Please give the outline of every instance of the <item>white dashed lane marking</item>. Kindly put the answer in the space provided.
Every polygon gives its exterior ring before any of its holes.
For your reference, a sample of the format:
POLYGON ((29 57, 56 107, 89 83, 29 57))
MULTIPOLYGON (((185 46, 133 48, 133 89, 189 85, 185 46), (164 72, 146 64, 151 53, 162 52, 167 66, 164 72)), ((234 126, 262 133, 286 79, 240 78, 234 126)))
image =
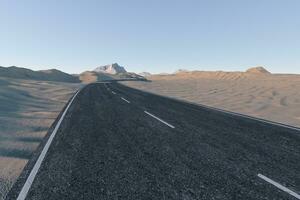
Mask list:
POLYGON ((128 103, 129 103, 131 102, 126 99, 122 97, 121 98, 121 99, 128 103))
POLYGON ((157 117, 154 115, 146 111, 144 111, 145 113, 159 121, 163 123, 171 128, 176 128, 174 126, 157 117))
POLYGON ((258 174, 257 176, 267 182, 273 185, 279 189, 293 196, 298 199, 300 199, 300 195, 291 190, 280 184, 261 174, 258 174))

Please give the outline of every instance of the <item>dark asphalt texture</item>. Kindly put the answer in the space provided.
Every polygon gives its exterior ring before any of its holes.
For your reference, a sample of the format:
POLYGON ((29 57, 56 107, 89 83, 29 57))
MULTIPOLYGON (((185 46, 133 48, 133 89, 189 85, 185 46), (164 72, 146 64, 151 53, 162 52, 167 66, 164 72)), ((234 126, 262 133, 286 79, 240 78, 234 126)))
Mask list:
MULTIPOLYGON (((27 199, 182 199, 186 200, 199 199, 246 199, 296 199, 257 177, 258 172, 298 193, 300 189, 300 132, 282 127, 224 113, 203 107, 158 96, 127 87, 118 83, 99 83, 86 86, 78 95, 71 106, 54 139, 28 194, 27 199), (143 112, 147 111, 175 126, 174 130, 143 112), (130 100, 130 104, 122 100, 121 97, 130 100), (116 92, 115 96, 111 91, 116 92)), ((16 185, 7 198, 14 199, 18 193, 16 185)), ((21 184, 23 180, 18 180, 17 185, 21 184)))

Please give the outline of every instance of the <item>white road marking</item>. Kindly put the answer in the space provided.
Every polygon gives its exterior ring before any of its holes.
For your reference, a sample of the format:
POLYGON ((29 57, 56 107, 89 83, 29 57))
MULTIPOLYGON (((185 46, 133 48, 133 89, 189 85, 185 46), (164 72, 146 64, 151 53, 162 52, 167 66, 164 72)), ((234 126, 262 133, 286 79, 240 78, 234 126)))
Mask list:
POLYGON ((116 94, 113 90, 112 93, 112 94, 116 94))
POLYGON ((49 148, 60 126, 69 108, 73 101, 76 97, 80 90, 78 90, 73 97, 64 111, 56 125, 53 131, 45 145, 35 164, 28 177, 18 196, 17 200, 23 200, 25 199, 32 184, 44 159, 49 148))
POLYGON ((121 99, 128 103, 129 103, 131 102, 126 99, 122 97, 121 98, 121 99))
POLYGON ((258 174, 257 176, 262 179, 278 188, 283 191, 286 192, 291 195, 298 199, 300 199, 300 195, 289 189, 276 182, 265 176, 261 174, 258 174))
POLYGON ((174 126, 166 122, 152 114, 146 111, 144 111, 145 113, 154 118, 163 123, 171 128, 176 128, 174 126))

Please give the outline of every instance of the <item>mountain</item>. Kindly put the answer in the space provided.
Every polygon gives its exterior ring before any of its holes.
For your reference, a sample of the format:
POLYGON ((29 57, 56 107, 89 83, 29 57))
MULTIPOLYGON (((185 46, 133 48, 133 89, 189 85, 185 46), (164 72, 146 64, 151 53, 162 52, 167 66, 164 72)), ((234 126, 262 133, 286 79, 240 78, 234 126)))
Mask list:
POLYGON ((92 71, 86 71, 80 74, 79 73, 79 78, 82 82, 87 83, 89 83, 99 81, 118 80, 137 80, 146 81, 146 79, 142 76, 131 72, 127 72, 124 67, 121 66, 116 63, 112 63, 114 64, 106 65, 98 67, 92 71))
POLYGON ((259 66, 258 67, 254 67, 247 70, 246 73, 250 73, 261 74, 272 74, 263 67, 259 66))
POLYGON ((127 72, 124 67, 121 66, 116 63, 112 63, 114 64, 106 65, 98 67, 92 71, 106 73, 110 74, 114 74, 125 73, 127 72))
POLYGON ((17 67, 16 66, 13 66, 9 67, 0 67, 0 76, 2 77, 6 77, 20 79, 25 79, 38 80, 49 81, 68 82, 80 82, 78 78, 71 75, 55 69, 44 70, 38 71, 34 71, 29 69, 17 67))
POLYGON ((148 72, 142 72, 137 75, 139 75, 145 77, 151 76, 152 74, 148 72))

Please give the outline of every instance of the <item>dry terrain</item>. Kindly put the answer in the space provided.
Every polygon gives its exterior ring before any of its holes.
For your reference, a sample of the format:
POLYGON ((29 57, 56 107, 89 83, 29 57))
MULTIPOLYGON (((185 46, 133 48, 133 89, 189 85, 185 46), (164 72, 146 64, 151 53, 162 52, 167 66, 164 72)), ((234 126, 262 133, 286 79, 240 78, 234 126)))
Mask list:
POLYGON ((53 82, 16 79, 0 77, 0 170, 0 199, 3 199, 5 195, 19 175, 34 151, 61 110, 70 97, 80 85, 79 83, 71 83, 53 82))
MULTIPOLYGON (((10 68, 0 68, 4 77, 0 77, 0 196, 0 200, 2 199, 15 181, 30 158, 33 152, 42 140, 47 131, 75 90, 81 86, 80 80, 86 83, 104 80, 131 78, 136 77, 137 80, 144 80, 133 73, 115 75, 115 76, 102 73, 90 72, 84 72, 77 77, 73 77, 57 70, 43 71, 36 72, 21 68, 12 67, 10 68), (52 82, 55 80, 64 82, 52 82)), ((123 84, 136 88, 158 94, 185 100, 196 103, 202 104, 249 115, 287 124, 300 127, 300 75, 289 75, 271 74, 263 68, 253 68, 245 72, 211 72, 195 71, 191 72, 183 70, 179 71, 175 74, 165 75, 158 75, 146 76, 151 82, 139 81, 131 81, 123 82, 123 84)))
POLYGON ((185 71, 170 75, 155 75, 148 77, 152 82, 129 82, 123 83, 129 86, 154 93, 185 100, 196 103, 206 105, 253 116, 300 127, 300 75, 290 75, 270 74, 259 68, 255 68, 245 72, 204 72, 200 71, 194 72, 185 72, 185 71))

